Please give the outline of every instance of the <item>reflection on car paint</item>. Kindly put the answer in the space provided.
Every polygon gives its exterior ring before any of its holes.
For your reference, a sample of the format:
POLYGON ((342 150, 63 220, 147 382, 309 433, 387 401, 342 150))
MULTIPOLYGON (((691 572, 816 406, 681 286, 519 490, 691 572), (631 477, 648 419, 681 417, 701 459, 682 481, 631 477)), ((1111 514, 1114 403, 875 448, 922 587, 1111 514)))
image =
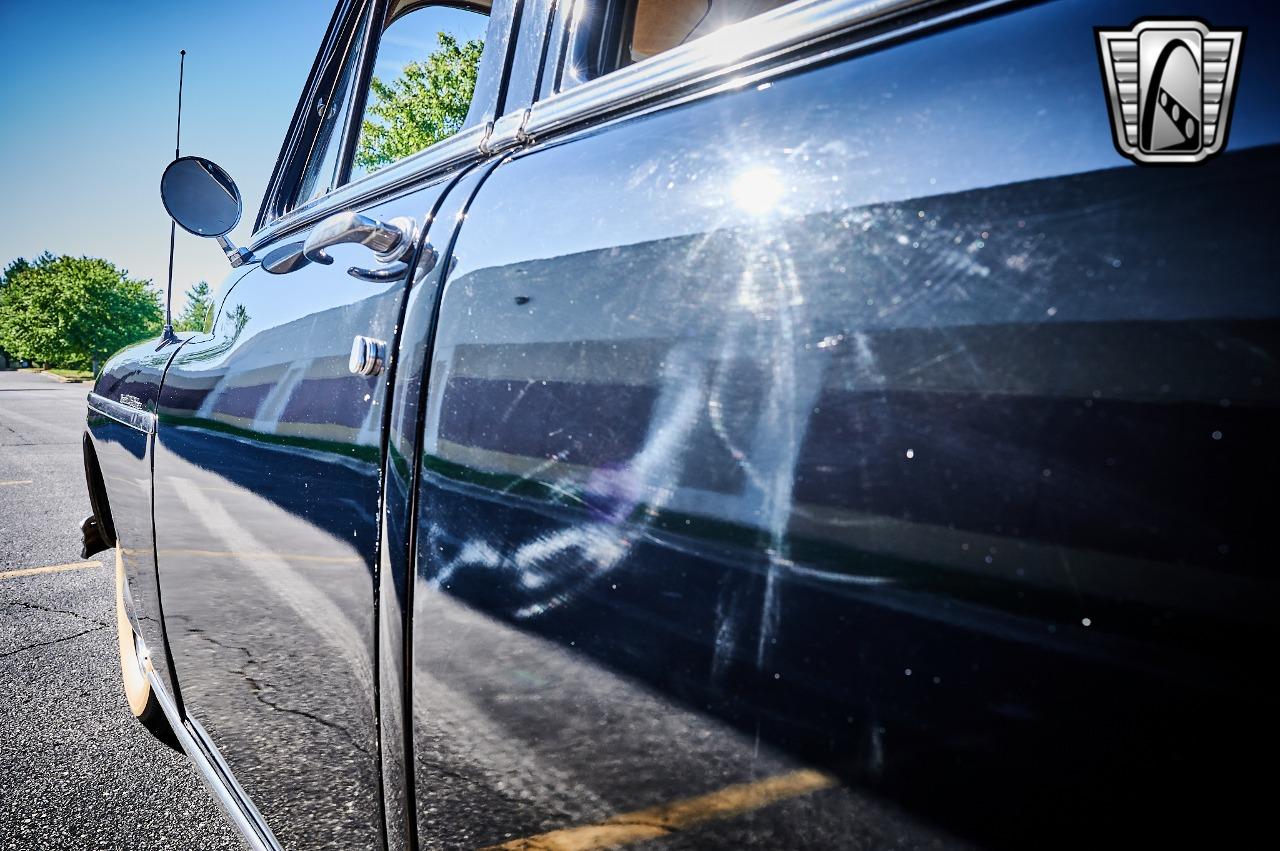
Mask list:
MULTIPOLYGON (((337 267, 312 265, 281 276, 253 270, 229 290, 210 336, 187 344, 175 358, 161 392, 155 462, 156 536, 168 638, 185 709, 207 729, 229 765, 282 844, 333 848, 376 847, 381 841, 375 606, 382 428, 388 388, 380 378, 351 375, 347 363, 353 334, 393 339, 405 295, 404 281, 379 286, 353 279, 344 272, 361 247, 333 247, 337 267)), ((375 217, 424 216, 444 187, 430 187, 370 210, 375 217)))
MULTIPOLYGON (((665 712, 704 712, 721 755, 751 775, 754 741, 906 805, 943 827, 991 842, 1074 837, 1087 828, 1056 804, 1067 795, 1097 824, 1137 825, 1169 803, 1249 797, 1173 778, 1220 776, 1241 739, 1188 740, 1181 732, 1213 718, 1260 730, 1265 701, 1254 679, 1275 601, 1255 509, 1274 470, 1273 350, 1279 306, 1265 246, 1249 235, 1268 212, 1257 186, 1277 183, 1276 145, 1234 150, 1209 169, 1158 172, 1115 166, 1103 112, 1072 96, 1044 128, 1036 110, 1057 91, 1095 91, 1092 45, 1056 39, 1100 10, 1041 7, 983 21, 890 49, 630 120, 519 154, 486 181, 460 229, 433 348, 421 461, 413 644, 419 829, 457 756, 442 738, 492 726, 568 773, 527 802, 476 768, 476 813, 456 834, 493 843, 598 819, 598 811, 558 804, 569 788, 617 814, 706 792, 715 784, 627 711, 640 694, 658 695, 665 712), (1037 145, 1062 127, 1095 140, 1066 155, 1037 145), (574 713, 627 720, 629 734, 583 733, 574 713), (489 627, 464 640, 445 615, 460 603, 489 627), (574 752, 575 735, 626 755, 597 764, 574 752), (896 71, 938 60, 952 72, 941 85, 896 71), (550 676, 564 653, 589 673, 570 686, 550 676), (518 666, 496 648, 510 630, 529 645, 518 666), (997 90, 975 113, 956 93, 997 90), (1016 27, 1024 40, 998 53, 986 49, 1016 27), (602 696, 583 684, 592 676, 618 684, 602 696), (483 719, 447 724, 460 706, 483 719), (948 127, 972 146, 945 148, 948 127)), ((832 835, 759 814, 787 847, 833 845, 832 835)), ((1237 131, 1274 144, 1280 128, 1242 100, 1237 131)), ((733 821, 703 828, 697 844, 732 845, 733 821)))
MULTIPOLYGON (((1098 87, 1092 27, 1150 13, 1139 4, 1086 3, 980 9, 968 18, 541 143, 382 203, 372 214, 435 218, 411 286, 378 288, 344 274, 364 249, 335 247, 335 266, 235 273, 212 333, 158 353, 150 343, 113 358, 95 389, 112 401, 134 396, 160 419, 156 439, 89 417, 145 639, 184 709, 200 720, 285 846, 378 847, 384 812, 389 846, 466 847, 625 837, 676 847, 961 847, 968 840, 1019 847, 1228 835, 1266 803, 1245 767, 1275 753, 1267 656, 1275 636, 1269 519, 1274 513, 1278 292, 1265 226, 1273 220, 1280 121, 1269 99, 1280 53, 1254 48, 1246 59, 1229 153, 1198 169, 1150 170, 1118 165, 1098 87), (346 371, 352 334, 394 341, 390 374, 373 380, 346 371), (724 803, 756 789, 752 806, 724 803)), ((1243 7, 1213 12, 1265 34, 1275 22, 1243 7)))

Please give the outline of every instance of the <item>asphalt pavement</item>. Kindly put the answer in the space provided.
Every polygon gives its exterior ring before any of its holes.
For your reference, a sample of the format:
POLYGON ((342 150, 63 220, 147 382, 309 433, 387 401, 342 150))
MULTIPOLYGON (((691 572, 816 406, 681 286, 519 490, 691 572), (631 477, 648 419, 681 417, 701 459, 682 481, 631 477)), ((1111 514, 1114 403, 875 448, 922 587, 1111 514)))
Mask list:
POLYGON ((88 568, 79 557, 79 521, 89 514, 80 450, 88 384, 62 384, 40 374, 0 371, 0 849, 231 849, 244 847, 186 759, 152 737, 131 715, 121 687, 115 624, 113 575, 109 552, 93 558, 88 568), (17 571, 69 565, 77 567, 32 573, 17 571))
MULTIPOLYGON (((413 710, 415 762, 423 849, 506 844, 501 847, 727 849, 745 847, 943 849, 964 845, 880 801, 593 660, 470 607, 446 592, 420 599, 417 618, 438 625, 415 642, 413 710)), ((60 384, 40 374, 0 372, 0 849, 216 849, 244 847, 185 757, 153 738, 130 714, 121 686, 114 615, 113 561, 105 553, 87 563, 79 558, 78 522, 90 512, 80 459, 87 384, 60 384)), ((170 435, 163 507, 189 502, 196 522, 177 523, 160 509, 156 523, 194 566, 165 594, 173 644, 188 649, 182 694, 286 847, 350 848, 360 836, 348 828, 378 812, 372 692, 372 660, 350 654, 370 631, 364 567, 342 571, 345 559, 313 553, 324 529, 350 542, 340 522, 309 523, 285 510, 291 480, 257 482, 257 490, 229 489, 263 461, 243 447, 221 454, 221 476, 183 458, 198 456, 180 430, 170 435), (230 491, 239 501, 235 518, 217 500, 230 491)), ((306 463, 293 458, 289 469, 306 476, 306 463)))

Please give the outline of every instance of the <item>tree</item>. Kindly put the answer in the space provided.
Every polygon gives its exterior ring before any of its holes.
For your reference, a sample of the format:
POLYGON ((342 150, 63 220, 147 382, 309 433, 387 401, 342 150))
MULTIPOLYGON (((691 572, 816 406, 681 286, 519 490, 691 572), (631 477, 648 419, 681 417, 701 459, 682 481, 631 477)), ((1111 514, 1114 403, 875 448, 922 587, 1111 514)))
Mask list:
POLYGON ((362 127, 359 145, 355 159, 357 165, 369 171, 403 158, 457 133, 464 124, 476 83, 478 65, 483 49, 483 40, 471 40, 460 44, 456 38, 440 31, 437 35, 439 47, 422 62, 411 62, 405 66, 400 77, 388 83, 374 77, 371 83, 371 98, 362 127))
POLYGON ((174 321, 174 331, 203 331, 210 313, 213 308, 213 301, 209 284, 202 280, 193 285, 186 293, 187 302, 182 312, 174 321))
POLYGON ((102 259, 64 256, 55 257, 47 252, 31 263, 20 259, 7 267, 0 293, 0 345, 12 355, 47 366, 97 369, 99 362, 115 350, 159 333, 162 316, 159 295, 149 287, 149 281, 130 279, 127 272, 102 259))
MULTIPOLYGON (((12 277, 30 268, 30 263, 23 258, 19 257, 11 262, 0 275, 0 289, 2 289, 12 277)), ((52 256, 47 251, 40 259, 52 256)))
MULTIPOLYGON (((5 286, 10 278, 19 272, 29 267, 29 263, 23 258, 18 258, 9 264, 0 275, 0 296, 5 286)), ((2 343, 0 343, 0 368, 7 368, 13 357, 9 352, 5 350, 2 343)))

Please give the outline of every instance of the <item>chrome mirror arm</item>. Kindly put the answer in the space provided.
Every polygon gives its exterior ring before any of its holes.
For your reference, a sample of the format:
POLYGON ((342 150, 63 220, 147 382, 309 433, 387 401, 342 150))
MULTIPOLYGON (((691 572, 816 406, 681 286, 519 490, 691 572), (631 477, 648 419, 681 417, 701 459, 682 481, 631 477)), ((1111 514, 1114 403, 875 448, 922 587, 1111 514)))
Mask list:
POLYGON ((218 245, 222 249, 230 264, 234 268, 238 268, 248 263, 256 262, 256 259, 248 248, 235 246, 225 235, 215 237, 218 245))

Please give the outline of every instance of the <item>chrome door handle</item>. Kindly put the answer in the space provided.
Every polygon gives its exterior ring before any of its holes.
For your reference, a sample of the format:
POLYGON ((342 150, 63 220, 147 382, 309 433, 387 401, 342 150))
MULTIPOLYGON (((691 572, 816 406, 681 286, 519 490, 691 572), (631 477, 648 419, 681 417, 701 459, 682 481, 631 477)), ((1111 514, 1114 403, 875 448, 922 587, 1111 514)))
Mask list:
POLYGON ((408 264, 402 261, 397 261, 385 267, 371 270, 358 267, 351 267, 347 270, 350 275, 359 279, 375 283, 397 280, 404 276, 408 270, 408 264))
MULTIPOLYGON (((409 272, 409 265, 401 260, 384 267, 373 271, 356 267, 352 267, 347 270, 349 274, 362 280, 377 283, 398 280, 409 272)), ((438 260, 439 254, 428 241, 423 247, 416 265, 416 275, 422 276, 432 271, 438 260)))
POLYGON ((353 243, 362 244, 372 249, 380 262, 388 263, 399 260, 412 251, 416 230, 415 221, 406 217, 396 217, 385 223, 364 215, 349 211, 332 215, 316 225, 304 242, 303 255, 307 260, 324 265, 332 264, 333 258, 323 250, 337 244, 353 243))

